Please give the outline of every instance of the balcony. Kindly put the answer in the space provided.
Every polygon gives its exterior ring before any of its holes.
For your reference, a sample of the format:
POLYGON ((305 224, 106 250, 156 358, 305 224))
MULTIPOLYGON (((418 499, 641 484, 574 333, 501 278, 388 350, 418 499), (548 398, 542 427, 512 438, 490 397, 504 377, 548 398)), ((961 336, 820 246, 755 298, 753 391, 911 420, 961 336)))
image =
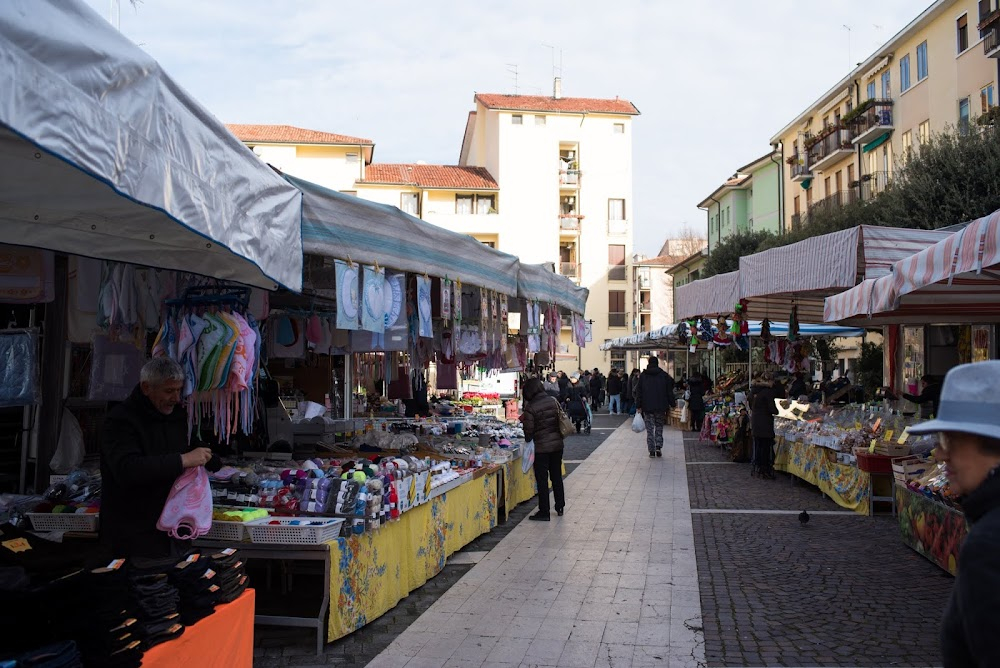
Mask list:
POLYGON ((876 197, 886 190, 890 180, 890 173, 885 171, 882 171, 869 174, 862 175, 859 181, 862 199, 867 201, 876 197))
POLYGON ((838 125, 828 127, 813 139, 807 149, 807 163, 813 171, 822 172, 824 169, 853 154, 854 148, 852 143, 853 135, 852 129, 838 125))
POLYGON ((608 234, 615 236, 624 236, 628 234, 628 220, 608 220, 608 234))
POLYGON ((582 216, 575 214, 560 214, 559 219, 560 232, 579 232, 581 228, 581 224, 582 216))
POLYGON ((650 301, 640 302, 639 309, 640 313, 651 313, 651 305, 650 301))
POLYGON ((805 217, 800 213, 796 213, 791 216, 790 225, 791 223, 791 231, 797 231, 802 229, 804 225, 805 221, 805 217))
POLYGON ((608 317, 608 326, 614 328, 622 328, 626 327, 627 313, 621 312, 620 313, 614 312, 609 312, 608 317))
POLYGON ((835 210, 842 208, 847 205, 857 201, 859 197, 857 191, 853 189, 833 193, 826 197, 813 203, 809 208, 808 215, 813 215, 817 213, 835 210))
POLYGON ((638 278, 638 285, 639 289, 644 290, 649 290, 651 287, 651 277, 647 274, 640 274, 638 278))
POLYGON ((791 181, 798 183, 812 178, 813 176, 812 172, 809 166, 805 164, 801 164, 797 161, 790 163, 791 181))
POLYGON ((579 187, 582 174, 578 169, 565 169, 559 171, 559 182, 561 187, 572 188, 577 188, 579 187))
POLYGON ((856 116, 849 122, 854 132, 853 144, 858 145, 866 144, 876 139, 886 132, 894 130, 892 114, 893 101, 889 99, 878 99, 865 102, 856 116))
POLYGON ((981 20, 978 26, 983 42, 985 56, 991 58, 1000 58, 1000 10, 994 10, 983 16, 981 10, 981 20))
POLYGON ((580 264, 575 262, 560 262, 559 266, 561 275, 567 277, 576 279, 580 277, 580 264))
POLYGON ((608 279, 614 281, 626 281, 626 266, 622 264, 620 265, 609 265, 608 274, 608 279))

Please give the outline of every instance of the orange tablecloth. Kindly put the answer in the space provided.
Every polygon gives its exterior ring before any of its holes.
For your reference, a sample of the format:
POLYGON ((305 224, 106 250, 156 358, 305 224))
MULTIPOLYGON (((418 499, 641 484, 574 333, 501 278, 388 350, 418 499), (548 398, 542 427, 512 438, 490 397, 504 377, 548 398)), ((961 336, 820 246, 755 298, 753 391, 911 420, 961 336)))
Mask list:
POLYGON ((253 640, 255 609, 255 591, 249 588, 235 601, 217 607, 215 613, 201 620, 193 626, 187 628, 179 638, 156 646, 144 654, 142 668, 174 668, 181 666, 204 668, 253 668, 253 640))

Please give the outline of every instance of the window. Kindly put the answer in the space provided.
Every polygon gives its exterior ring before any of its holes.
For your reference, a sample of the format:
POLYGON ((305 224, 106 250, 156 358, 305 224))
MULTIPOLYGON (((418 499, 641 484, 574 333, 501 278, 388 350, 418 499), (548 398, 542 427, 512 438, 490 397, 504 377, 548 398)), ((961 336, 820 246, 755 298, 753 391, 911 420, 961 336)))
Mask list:
POLYGON ((852 100, 848 99, 845 106, 845 113, 848 114, 853 110, 853 104, 852 100))
POLYGON ((855 168, 854 164, 849 164, 847 167, 847 179, 849 188, 855 188, 855 168))
POLYGON ((970 98, 966 97, 959 101, 958 126, 959 132, 964 135, 969 133, 970 111, 970 98))
POLYGON ((904 159, 909 159, 912 149, 912 133, 909 129, 902 134, 902 143, 903 155, 904 159))
POLYGON ((624 134, 625 130, 624 123, 613 123, 613 134, 624 134))
POLYGON ((419 216, 419 193, 401 193, 400 209, 404 212, 414 216, 419 216))
POLYGON ((929 134, 930 130, 929 125, 929 120, 926 120, 918 125, 918 141, 920 145, 926 144, 929 140, 929 134))
POLYGON ((830 125, 830 118, 828 115, 823 118, 823 128, 825 129, 829 127, 830 125))
POLYGON ((492 240, 478 240, 482 245, 495 249, 496 247, 496 242, 492 240))
POLYGON ((900 75, 900 88, 901 92, 904 92, 910 88, 910 62, 909 53, 901 58, 899 63, 900 75))
POLYGON ((923 41, 916 49, 917 59, 917 82, 921 81, 928 76, 928 62, 927 41, 923 41))
POLYGON ((608 294, 609 300, 609 319, 608 321, 609 327, 626 327, 625 294, 625 290, 609 290, 608 294))
POLYGON ((891 70, 886 69, 881 76, 881 95, 882 99, 891 99, 891 70))
POLYGON ((511 117, 511 121, 513 125, 523 125, 523 114, 513 114, 511 117))
POLYGON ((356 152, 350 152, 346 154, 346 162, 349 164, 357 164, 359 161, 359 154, 356 152))
POLYGON ((625 251, 625 245, 609 244, 608 249, 609 280, 626 280, 625 251))
POLYGON ((959 54, 963 52, 969 48, 968 27, 968 16, 965 14, 957 19, 956 28, 957 50, 959 54))
POLYGON ((872 81, 867 84, 866 90, 867 94, 867 99, 874 99, 876 95, 876 82, 872 81))
POLYGON ((836 188, 836 192, 840 193, 843 189, 843 170, 838 170, 835 175, 836 179, 835 178, 836 188))
POLYGON ((832 193, 831 188, 831 177, 827 176, 824 180, 825 196, 829 197, 832 193))
POLYGON ((608 199, 608 219, 614 221, 622 221, 626 220, 625 209, 625 199, 608 199))
POLYGON ((486 214, 496 212, 496 204, 495 195, 486 195, 456 194, 456 214, 486 214))
POLYGON ((544 126, 546 123, 546 116, 542 115, 535 115, 534 118, 536 126, 544 126))
POLYGON ((986 113, 989 109, 993 107, 995 103, 994 98, 994 85, 991 83, 981 89, 981 112, 986 113))

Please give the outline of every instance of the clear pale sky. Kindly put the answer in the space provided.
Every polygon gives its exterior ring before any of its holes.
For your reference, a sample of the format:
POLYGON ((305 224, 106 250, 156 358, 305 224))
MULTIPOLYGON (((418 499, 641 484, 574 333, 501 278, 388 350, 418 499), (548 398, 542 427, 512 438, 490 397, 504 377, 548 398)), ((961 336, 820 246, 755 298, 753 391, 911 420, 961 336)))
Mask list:
MULTIPOLYGON (((643 112, 634 122, 635 250, 653 255, 667 236, 679 233, 686 224, 703 237, 706 217, 695 205, 742 165, 768 152, 768 139, 849 71, 849 64, 863 60, 927 7, 928 0, 843 0, 833 3, 774 0, 658 1, 506 0, 502 2, 290 0, 143 0, 135 7, 121 0, 121 31, 159 61, 166 71, 223 122, 288 124, 374 139, 376 162, 457 163, 466 117, 476 92, 514 93, 513 64, 520 94, 552 94, 553 60, 561 59, 564 96, 628 98, 643 112)), ((110 16, 111 0, 86 0, 101 15, 110 16)))

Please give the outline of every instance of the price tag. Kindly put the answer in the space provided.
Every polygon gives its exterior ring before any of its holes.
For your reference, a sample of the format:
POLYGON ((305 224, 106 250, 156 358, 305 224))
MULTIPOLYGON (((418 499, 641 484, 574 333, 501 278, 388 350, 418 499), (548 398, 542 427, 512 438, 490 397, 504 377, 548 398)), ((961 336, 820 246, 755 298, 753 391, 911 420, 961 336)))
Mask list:
POLYGON ((889 443, 892 439, 894 435, 894 430, 887 430, 884 435, 884 440, 889 443))
POLYGON ((860 421, 858 421, 856 420, 854 424, 855 429, 860 430, 862 426, 860 421))
POLYGON ((876 432, 878 431, 880 427, 882 422, 882 418, 878 418, 874 424, 873 427, 873 431, 876 432))
POLYGON ((903 445, 909 437, 908 427, 903 430, 897 442, 898 444, 903 445))
POLYGON ((872 454, 875 452, 876 447, 877 443, 875 439, 872 439, 869 448, 869 453, 872 454))
POLYGON ((0 545, 10 551, 16 553, 27 551, 32 549, 32 547, 28 541, 24 538, 20 537, 1 542, 0 545))

